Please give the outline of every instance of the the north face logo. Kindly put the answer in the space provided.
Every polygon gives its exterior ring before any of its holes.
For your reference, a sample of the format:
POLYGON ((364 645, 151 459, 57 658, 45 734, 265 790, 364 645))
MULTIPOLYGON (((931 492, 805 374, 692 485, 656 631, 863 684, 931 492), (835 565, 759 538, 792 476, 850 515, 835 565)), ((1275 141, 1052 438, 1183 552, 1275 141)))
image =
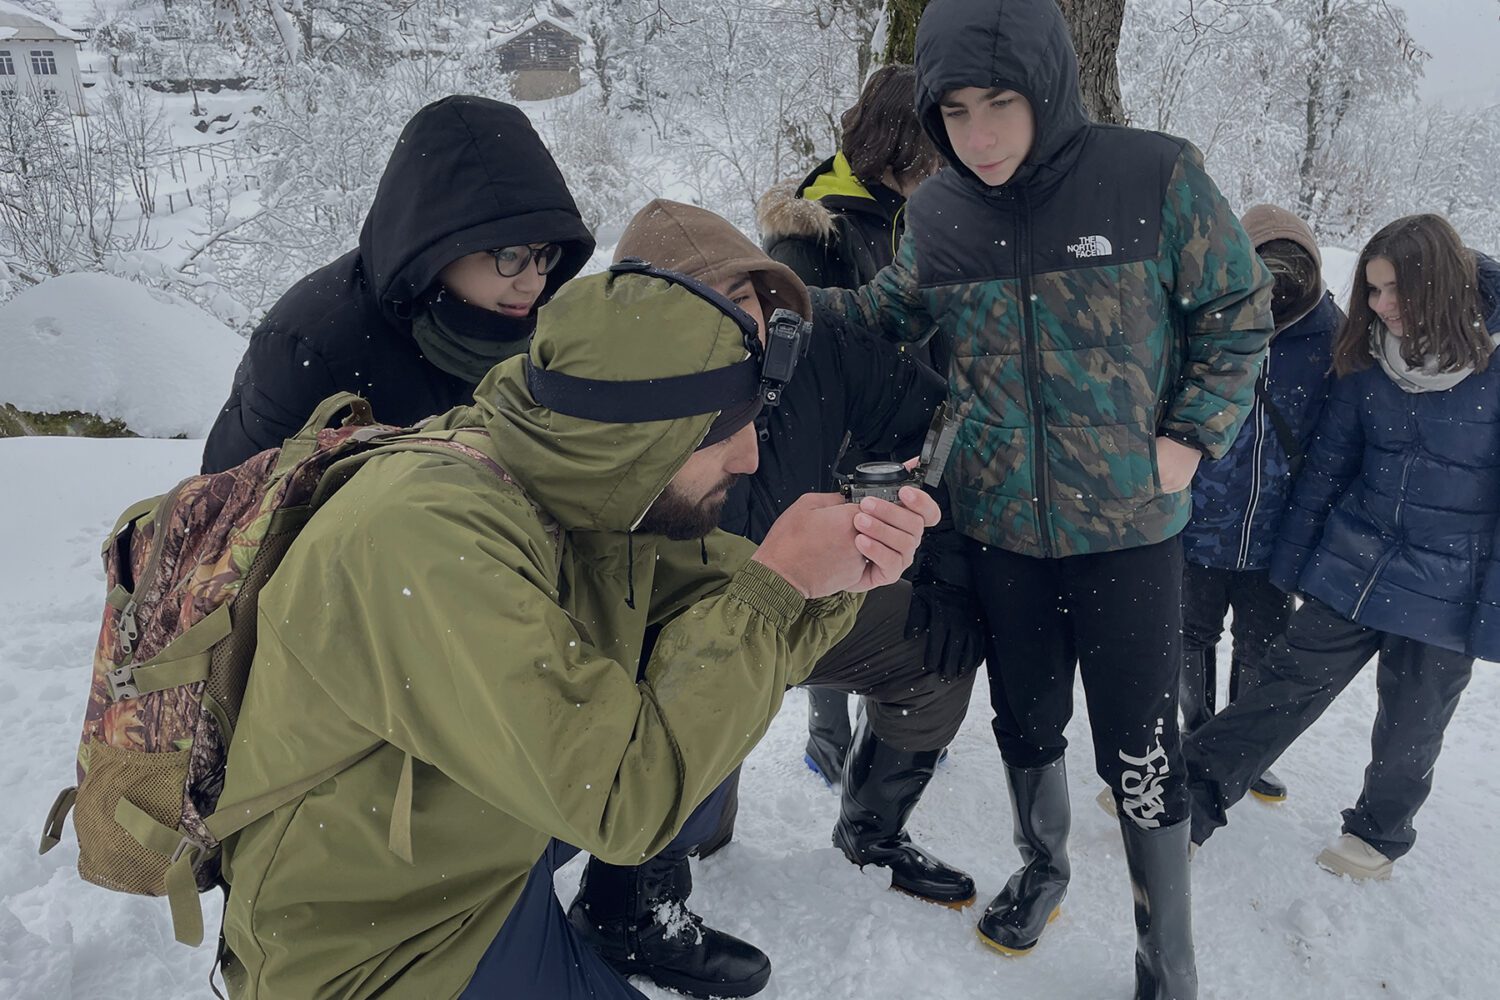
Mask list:
POLYGON ((1103 235, 1081 237, 1077 243, 1068 245, 1066 249, 1076 257, 1081 259, 1107 256, 1113 253, 1112 243, 1103 235))

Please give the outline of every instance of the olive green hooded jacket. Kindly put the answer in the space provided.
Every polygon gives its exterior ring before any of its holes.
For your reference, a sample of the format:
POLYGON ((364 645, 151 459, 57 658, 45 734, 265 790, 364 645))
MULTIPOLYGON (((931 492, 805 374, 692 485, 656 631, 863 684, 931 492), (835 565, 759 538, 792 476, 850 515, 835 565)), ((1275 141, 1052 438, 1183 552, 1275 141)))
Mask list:
MULTIPOLYGON (((534 404, 517 357, 496 367, 477 389, 475 405, 446 413, 432 427, 487 429, 489 453, 516 483, 444 455, 404 453, 374 457, 309 523, 260 597, 259 646, 232 749, 219 814, 268 812, 226 843, 228 979, 238 998, 451 998, 461 993, 551 837, 620 865, 654 855, 759 740, 791 686, 850 628, 857 599, 848 595, 807 602, 779 575, 750 560, 754 546, 718 531, 700 545, 630 532, 705 435, 715 414, 640 424, 603 424, 566 416, 534 404), (637 677, 646 627, 666 622, 653 651, 637 677)), ((686 290, 643 275, 605 275, 572 281, 542 312, 530 355, 535 365, 590 379, 634 380, 691 374, 746 358, 741 332, 724 313, 686 290)))

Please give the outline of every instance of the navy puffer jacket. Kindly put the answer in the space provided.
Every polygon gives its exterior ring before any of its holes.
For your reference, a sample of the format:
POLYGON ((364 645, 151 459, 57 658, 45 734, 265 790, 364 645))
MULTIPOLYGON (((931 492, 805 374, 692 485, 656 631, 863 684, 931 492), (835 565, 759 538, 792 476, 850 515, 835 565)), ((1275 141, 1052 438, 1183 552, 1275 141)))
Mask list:
MULTIPOLYGON (((1500 660, 1500 427, 1500 359, 1450 389, 1416 394, 1404 392, 1377 365, 1335 381, 1286 517, 1272 561, 1272 579, 1278 586, 1316 598, 1360 625, 1490 660, 1500 660)), ((1489 331, 1500 335, 1500 263, 1480 258, 1479 281, 1489 331)))
POLYGON ((1310 442, 1330 387, 1331 346, 1344 315, 1327 293, 1309 314, 1275 335, 1263 367, 1263 379, 1249 418, 1224 458, 1201 462, 1193 481, 1193 513, 1182 535, 1186 560, 1200 566, 1234 570, 1266 570, 1293 487, 1291 461, 1262 392, 1282 418, 1304 454, 1310 442))

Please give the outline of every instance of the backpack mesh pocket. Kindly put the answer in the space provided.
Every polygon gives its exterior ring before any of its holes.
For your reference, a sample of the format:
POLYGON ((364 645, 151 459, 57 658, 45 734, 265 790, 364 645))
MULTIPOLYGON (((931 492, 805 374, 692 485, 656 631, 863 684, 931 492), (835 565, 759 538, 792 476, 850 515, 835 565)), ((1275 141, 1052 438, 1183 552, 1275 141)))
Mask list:
POLYGON ((192 750, 152 753, 123 750, 95 740, 88 750, 88 770, 79 788, 73 817, 80 845, 79 871, 86 880, 117 891, 148 895, 165 895, 164 875, 171 859, 146 848, 116 821, 116 808, 122 796, 166 827, 176 829, 181 821, 185 782, 192 750))

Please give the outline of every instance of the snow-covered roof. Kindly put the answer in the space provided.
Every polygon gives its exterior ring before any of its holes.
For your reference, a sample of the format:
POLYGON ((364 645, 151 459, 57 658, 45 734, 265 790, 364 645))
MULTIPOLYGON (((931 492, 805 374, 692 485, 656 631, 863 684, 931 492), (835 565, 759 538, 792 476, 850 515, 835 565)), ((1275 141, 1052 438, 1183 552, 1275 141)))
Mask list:
POLYGON ((11 0, 0 0, 0 39, 13 39, 19 41, 83 41, 83 36, 59 23, 31 12, 11 0))
POLYGON ((586 39, 575 24, 568 20, 546 14, 540 14, 529 17, 516 28, 505 30, 491 27, 485 41, 486 45, 493 48, 501 47, 544 25, 553 27, 581 41, 586 39))
POLYGON ((79 411, 122 421, 132 431, 144 437, 203 436, 211 426, 228 391, 246 342, 209 314, 181 298, 103 273, 74 273, 51 278, 23 291, 0 308, 0 401, 35 414, 79 411))

